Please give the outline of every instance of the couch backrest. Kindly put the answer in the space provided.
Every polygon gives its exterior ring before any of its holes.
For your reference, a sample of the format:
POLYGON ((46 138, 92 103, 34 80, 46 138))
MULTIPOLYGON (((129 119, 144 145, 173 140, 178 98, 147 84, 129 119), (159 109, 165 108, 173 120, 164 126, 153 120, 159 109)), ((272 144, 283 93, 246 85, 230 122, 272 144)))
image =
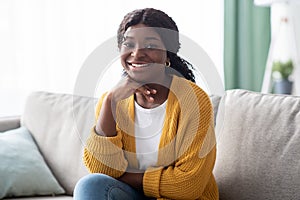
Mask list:
POLYGON ((210 95, 210 99, 213 107, 214 113, 214 125, 216 125, 216 119, 218 111, 219 104, 221 99, 221 96, 217 95, 210 95))
POLYGON ((92 98, 82 97, 65 94, 58 94, 43 92, 35 92, 30 95, 27 100, 21 122, 24 125, 29 129, 37 143, 48 165, 59 182, 65 189, 68 194, 72 194, 76 182, 83 176, 88 173, 82 161, 84 142, 88 136, 95 120, 94 116, 95 110, 94 110, 97 100, 92 98))
POLYGON ((300 194, 299 190, 300 186, 300 97, 296 97, 284 95, 264 94, 241 90, 229 90, 222 98, 220 102, 216 124, 217 146, 217 158, 214 172, 219 188, 221 200, 241 200, 250 199, 254 200, 277 199, 300 199, 300 194))
MULTIPOLYGON (((72 194, 75 184, 80 178, 88 173, 82 161, 82 157, 84 144, 89 134, 91 129, 95 122, 95 109, 98 99, 86 97, 76 96, 68 94, 61 94, 45 92, 33 92, 27 99, 24 112, 21 119, 21 124, 27 127, 32 134, 36 142, 48 165, 59 182, 64 188, 68 194, 72 194)), ((209 98, 211 98, 214 108, 214 112, 217 113, 219 102, 221 97, 213 95, 209 98)))

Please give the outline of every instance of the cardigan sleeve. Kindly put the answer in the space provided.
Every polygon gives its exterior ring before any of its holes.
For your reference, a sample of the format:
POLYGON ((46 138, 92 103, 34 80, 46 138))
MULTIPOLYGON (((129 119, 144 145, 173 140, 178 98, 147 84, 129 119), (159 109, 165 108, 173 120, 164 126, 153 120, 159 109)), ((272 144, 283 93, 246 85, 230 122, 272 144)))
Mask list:
MULTIPOLYGON (((90 135, 86 142, 86 146, 85 146, 83 159, 85 165, 91 173, 101 173, 117 178, 121 176, 125 171, 127 167, 128 163, 124 156, 122 148, 123 148, 122 141, 122 134, 117 131, 117 135, 113 137, 107 137, 98 135, 95 131, 95 125, 91 131, 90 135)), ((96 119, 95 124, 96 122, 101 109, 102 104, 105 94, 100 98, 100 99, 97 105, 96 110, 96 119)))
POLYGON ((188 103, 187 109, 185 113, 181 113, 182 115, 179 121, 176 136, 176 149, 175 151, 177 155, 173 165, 162 167, 155 167, 147 169, 144 175, 143 184, 144 193, 148 196, 155 197, 159 199, 165 198, 170 199, 218 199, 218 193, 216 184, 212 173, 216 157, 216 150, 213 120, 213 115, 212 106, 209 97, 199 88, 193 85, 193 91, 196 95, 198 100, 198 104, 189 100, 185 101, 188 103))

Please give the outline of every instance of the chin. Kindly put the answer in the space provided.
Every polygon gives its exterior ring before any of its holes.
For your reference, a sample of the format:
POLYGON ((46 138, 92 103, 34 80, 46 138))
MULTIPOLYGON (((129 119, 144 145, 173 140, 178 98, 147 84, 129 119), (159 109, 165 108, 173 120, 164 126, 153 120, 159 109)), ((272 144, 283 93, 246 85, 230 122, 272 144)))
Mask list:
POLYGON ((149 76, 149 74, 141 75, 142 74, 136 75, 137 74, 128 73, 129 77, 133 79, 135 81, 139 83, 153 83, 155 81, 155 77, 153 76, 149 76))

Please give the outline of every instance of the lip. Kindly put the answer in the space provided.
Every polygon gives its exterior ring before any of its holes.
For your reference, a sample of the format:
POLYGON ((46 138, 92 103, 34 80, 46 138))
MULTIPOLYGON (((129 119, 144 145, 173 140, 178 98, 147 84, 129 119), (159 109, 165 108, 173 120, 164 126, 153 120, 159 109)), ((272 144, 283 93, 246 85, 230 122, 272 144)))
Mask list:
POLYGON ((127 62, 127 64, 129 68, 130 69, 135 71, 138 70, 142 70, 146 68, 150 67, 151 63, 141 62, 127 62))

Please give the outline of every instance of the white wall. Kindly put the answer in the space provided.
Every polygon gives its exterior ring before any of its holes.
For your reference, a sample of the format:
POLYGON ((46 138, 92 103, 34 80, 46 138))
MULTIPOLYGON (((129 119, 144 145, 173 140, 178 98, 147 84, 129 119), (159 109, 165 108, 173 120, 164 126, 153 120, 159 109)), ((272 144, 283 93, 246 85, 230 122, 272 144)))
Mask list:
MULTIPOLYGON (((74 85, 79 71, 86 59, 94 49, 115 35, 119 24, 125 14, 137 8, 152 7, 163 10, 176 21, 181 33, 195 42, 205 50, 214 63, 223 81, 223 0, 201 1, 190 1, 154 0, 150 1, 146 0, 111 0, 107 1, 89 0, 0 0, 0 7, 0 77, 0 116, 21 114, 26 97, 32 91, 41 90, 64 93, 73 93, 74 85)), ((120 74, 116 74, 108 80, 116 80, 120 74)))
POLYGON ((273 4, 271 8, 272 30, 272 37, 274 41, 273 51, 272 58, 278 60, 286 60, 292 58, 295 63, 295 71, 293 77, 294 81, 295 81, 293 94, 300 95, 300 36, 300 11, 299 13, 300 7, 300 0, 299 3, 284 4, 284 3, 273 4), (284 16, 288 19, 287 23, 283 23, 281 20, 284 16))

